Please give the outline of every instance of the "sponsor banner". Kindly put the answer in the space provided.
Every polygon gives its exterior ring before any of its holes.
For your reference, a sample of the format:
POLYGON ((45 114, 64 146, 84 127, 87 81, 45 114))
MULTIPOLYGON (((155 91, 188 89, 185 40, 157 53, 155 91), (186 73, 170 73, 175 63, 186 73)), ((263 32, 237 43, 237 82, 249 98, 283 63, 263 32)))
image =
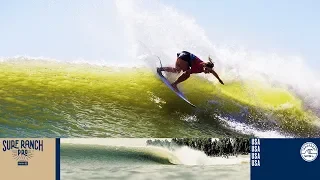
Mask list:
POLYGON ((23 179, 42 180, 44 179, 49 180, 60 180, 60 139, 40 138, 0 138, 1 145, 0 158, 1 179, 19 180, 23 179))
POLYGON ((251 180, 271 180, 296 179, 320 179, 320 159, 319 155, 320 139, 314 138, 305 138, 279 139, 265 139, 263 138, 259 139, 250 139, 250 147, 251 180))

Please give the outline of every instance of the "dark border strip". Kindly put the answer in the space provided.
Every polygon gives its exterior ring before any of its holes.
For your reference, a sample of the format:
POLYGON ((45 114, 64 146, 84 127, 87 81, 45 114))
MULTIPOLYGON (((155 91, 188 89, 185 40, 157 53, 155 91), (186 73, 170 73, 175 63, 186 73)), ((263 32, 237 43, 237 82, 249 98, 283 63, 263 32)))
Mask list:
POLYGON ((55 161, 56 165, 56 174, 55 172, 56 176, 56 180, 60 180, 61 176, 60 178, 60 138, 56 138, 56 155, 55 159, 56 157, 56 163, 55 161))

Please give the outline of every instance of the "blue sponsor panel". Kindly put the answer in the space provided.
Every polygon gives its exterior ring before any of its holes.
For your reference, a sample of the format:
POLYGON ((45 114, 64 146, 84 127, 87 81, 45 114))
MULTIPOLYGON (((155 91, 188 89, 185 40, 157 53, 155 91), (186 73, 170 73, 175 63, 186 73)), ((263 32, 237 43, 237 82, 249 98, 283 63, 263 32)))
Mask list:
POLYGON ((309 178, 316 179, 320 179, 320 157, 318 156, 319 152, 318 148, 320 148, 320 138, 279 139, 267 139, 263 138, 261 139, 252 139, 250 140, 251 178, 253 180, 268 180, 301 179, 305 179, 309 178))

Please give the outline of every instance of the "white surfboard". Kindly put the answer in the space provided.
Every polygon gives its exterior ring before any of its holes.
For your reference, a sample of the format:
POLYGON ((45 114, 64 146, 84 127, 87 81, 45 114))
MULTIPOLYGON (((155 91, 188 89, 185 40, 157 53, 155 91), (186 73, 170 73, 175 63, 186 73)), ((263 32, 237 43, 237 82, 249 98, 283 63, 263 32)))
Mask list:
POLYGON ((195 107, 197 107, 189 101, 183 94, 182 92, 178 91, 175 90, 172 86, 170 82, 163 76, 162 72, 157 72, 157 73, 162 81, 164 82, 166 86, 170 88, 173 92, 186 102, 192 106, 195 107))

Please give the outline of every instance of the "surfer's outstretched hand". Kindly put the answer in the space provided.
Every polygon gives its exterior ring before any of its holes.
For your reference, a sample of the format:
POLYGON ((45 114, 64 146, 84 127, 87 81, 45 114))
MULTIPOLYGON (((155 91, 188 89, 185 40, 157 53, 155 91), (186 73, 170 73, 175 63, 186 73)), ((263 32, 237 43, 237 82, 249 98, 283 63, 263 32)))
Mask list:
POLYGON ((218 79, 220 83, 224 85, 223 81, 222 81, 216 72, 212 69, 209 71, 218 79))

